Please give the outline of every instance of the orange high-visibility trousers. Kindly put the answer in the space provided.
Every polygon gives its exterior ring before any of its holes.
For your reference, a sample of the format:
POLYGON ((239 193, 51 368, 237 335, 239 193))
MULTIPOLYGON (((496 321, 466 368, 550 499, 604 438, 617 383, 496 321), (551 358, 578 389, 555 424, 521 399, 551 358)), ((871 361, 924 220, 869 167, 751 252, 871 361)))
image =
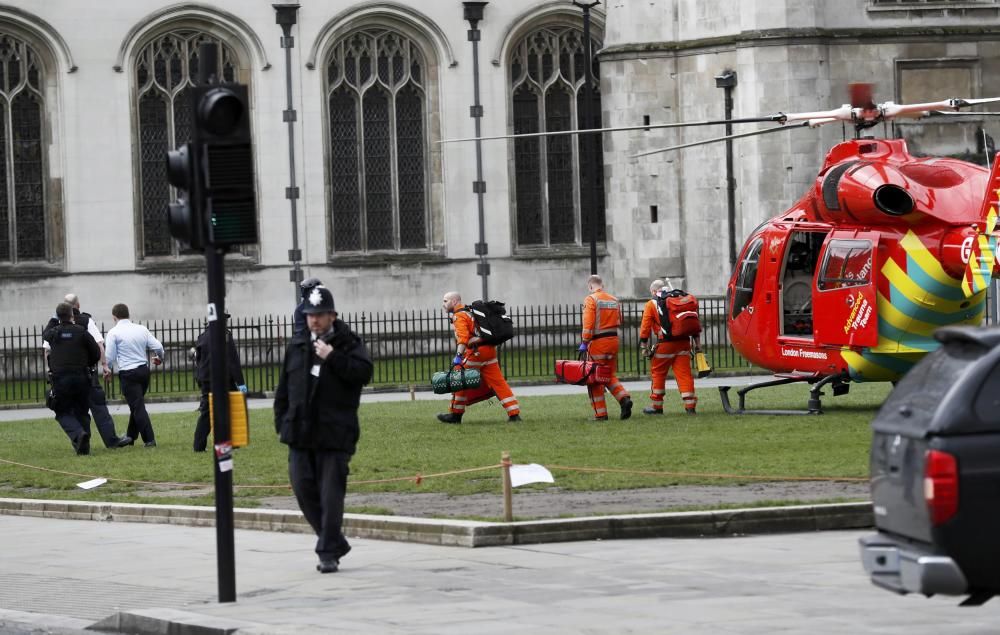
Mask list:
POLYGON ((488 386, 495 394, 508 417, 519 415, 519 404, 501 371, 496 354, 496 347, 483 345, 474 350, 470 349, 466 351, 465 362, 465 368, 480 370, 482 380, 480 389, 460 391, 453 394, 450 410, 453 414, 464 414, 466 407, 475 403, 489 398, 490 394, 481 392, 481 386, 488 386))
POLYGON ((651 392, 650 397, 653 409, 662 410, 665 393, 665 384, 668 373, 672 367, 684 409, 689 410, 695 409, 697 403, 691 366, 691 348, 688 340, 661 342, 656 346, 651 364, 651 392))
POLYGON ((593 361, 608 368, 610 379, 607 384, 589 384, 587 388, 594 412, 596 417, 604 417, 608 416, 604 393, 605 389, 609 390, 619 403, 630 396, 628 392, 616 376, 617 362, 617 356, 619 348, 619 338, 615 336, 596 339, 591 341, 588 348, 588 357, 593 361))

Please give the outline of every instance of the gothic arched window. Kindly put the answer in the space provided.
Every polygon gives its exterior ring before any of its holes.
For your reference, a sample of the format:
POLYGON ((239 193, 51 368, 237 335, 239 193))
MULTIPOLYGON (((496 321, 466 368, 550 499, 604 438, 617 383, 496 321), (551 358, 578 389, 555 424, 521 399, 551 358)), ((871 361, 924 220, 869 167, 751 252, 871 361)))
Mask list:
MULTIPOLYGON (((600 134, 519 139, 514 141, 514 169, 516 244, 521 247, 580 244, 588 239, 590 223, 588 187, 593 188, 598 240, 605 240, 605 218, 603 176, 603 148, 600 134), (594 170, 584 162, 594 156, 594 170), (584 152, 585 144, 590 144, 591 153, 584 152)), ((512 49, 510 66, 513 130, 514 134, 601 127, 601 108, 596 59, 593 74, 592 122, 584 122, 584 52, 582 30, 567 26, 546 26, 525 36, 512 49)), ((601 44, 594 39, 591 49, 597 51, 601 44)))
POLYGON ((382 251, 425 250, 429 247, 427 167, 427 101, 425 83, 428 70, 424 55, 413 41, 395 30, 372 28, 356 32, 339 41, 331 48, 326 61, 326 92, 329 141, 329 210, 332 232, 332 250, 335 254, 382 251))
POLYGON ((192 119, 189 100, 189 90, 198 78, 198 46, 205 41, 219 44, 218 76, 228 83, 239 79, 239 60, 233 49, 213 36, 200 31, 183 29, 161 34, 141 47, 135 61, 136 103, 138 143, 138 197, 142 257, 177 256, 180 252, 180 244, 170 236, 167 213, 168 204, 176 199, 176 192, 167 181, 165 159, 167 152, 187 142, 190 136, 192 119))
POLYGON ((0 263, 16 263, 30 261, 43 261, 49 259, 46 217, 48 213, 45 183, 46 145, 43 140, 43 125, 45 108, 44 87, 44 69, 38 54, 25 42, 11 35, 0 32, 0 176, 0 263))

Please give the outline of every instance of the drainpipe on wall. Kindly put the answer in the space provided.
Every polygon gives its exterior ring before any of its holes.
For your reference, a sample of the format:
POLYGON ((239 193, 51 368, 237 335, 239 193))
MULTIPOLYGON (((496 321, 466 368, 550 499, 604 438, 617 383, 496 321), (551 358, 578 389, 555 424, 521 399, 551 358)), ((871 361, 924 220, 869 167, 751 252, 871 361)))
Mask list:
POLYGON ((302 253, 299 247, 297 213, 297 201, 299 197, 299 189, 296 184, 294 149, 294 124, 297 118, 297 114, 293 107, 292 70, 292 48, 294 48, 294 39, 291 34, 291 29, 297 22, 297 12, 300 7, 298 3, 272 4, 276 12, 276 22, 282 29, 281 47, 285 50, 286 84, 286 109, 283 113, 283 121, 287 122, 289 163, 289 185, 286 189, 286 197, 290 203, 292 230, 292 247, 288 252, 288 259, 293 264, 288 276, 293 285, 293 303, 298 304, 300 300, 299 284, 303 279, 303 273, 300 264, 302 253))

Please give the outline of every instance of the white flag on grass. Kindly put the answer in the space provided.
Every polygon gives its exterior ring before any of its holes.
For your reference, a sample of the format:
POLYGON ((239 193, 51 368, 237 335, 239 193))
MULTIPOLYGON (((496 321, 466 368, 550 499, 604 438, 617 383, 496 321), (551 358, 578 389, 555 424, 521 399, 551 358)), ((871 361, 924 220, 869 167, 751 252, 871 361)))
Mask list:
POLYGON ((77 487, 87 490, 95 488, 106 483, 108 479, 104 478, 96 478, 91 480, 83 482, 77 484, 77 487))
POLYGON ((526 484, 543 482, 554 483, 554 479, 550 471, 538 464, 529 464, 525 465, 511 465, 510 470, 511 483, 512 487, 518 487, 526 484))

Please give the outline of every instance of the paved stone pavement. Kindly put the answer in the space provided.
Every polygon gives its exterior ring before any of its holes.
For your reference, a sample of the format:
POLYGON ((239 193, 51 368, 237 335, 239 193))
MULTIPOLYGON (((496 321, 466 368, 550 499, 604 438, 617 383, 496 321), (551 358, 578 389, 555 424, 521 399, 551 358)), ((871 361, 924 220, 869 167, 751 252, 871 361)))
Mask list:
POLYGON ((787 633, 958 635, 995 632, 1000 621, 1000 600, 978 608, 958 608, 956 598, 899 597, 871 586, 861 569, 855 544, 862 532, 834 532, 728 538, 623 540, 470 549, 357 539, 340 572, 323 576, 315 571, 310 535, 236 531, 237 603, 218 604, 214 530, 210 528, 58 520, 0 516, 0 624, 5 632, 33 632, 17 629, 16 610, 41 614, 39 622, 64 616, 58 626, 83 626, 121 611, 135 620, 142 615, 160 632, 194 633, 194 625, 240 627, 240 633, 506 633, 613 633, 756 634, 787 633))

